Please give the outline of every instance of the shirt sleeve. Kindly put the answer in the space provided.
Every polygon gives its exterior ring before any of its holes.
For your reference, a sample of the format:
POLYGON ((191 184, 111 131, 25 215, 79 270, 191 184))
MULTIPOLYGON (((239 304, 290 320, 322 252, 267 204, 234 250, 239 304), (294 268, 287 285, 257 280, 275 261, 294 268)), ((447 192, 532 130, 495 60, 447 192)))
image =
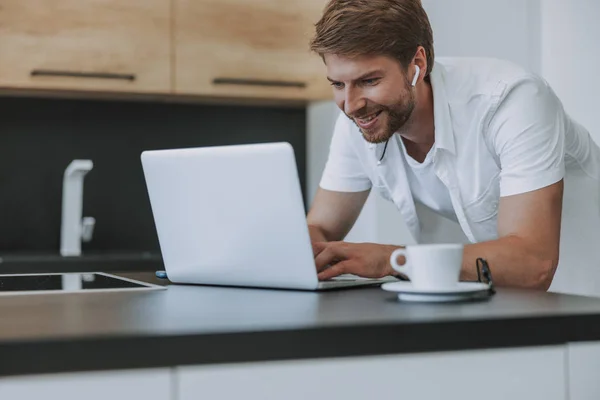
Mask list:
POLYGON ((327 190, 345 192, 357 192, 369 190, 371 187, 371 182, 359 157, 351 135, 354 133, 346 116, 341 112, 335 125, 328 158, 320 183, 320 187, 327 190))
POLYGON ((490 121, 489 130, 496 155, 500 162, 500 188, 501 196, 509 196, 533 191, 550 185, 559 181, 564 177, 565 115, 561 102, 543 79, 532 76, 512 86, 500 101, 490 121))

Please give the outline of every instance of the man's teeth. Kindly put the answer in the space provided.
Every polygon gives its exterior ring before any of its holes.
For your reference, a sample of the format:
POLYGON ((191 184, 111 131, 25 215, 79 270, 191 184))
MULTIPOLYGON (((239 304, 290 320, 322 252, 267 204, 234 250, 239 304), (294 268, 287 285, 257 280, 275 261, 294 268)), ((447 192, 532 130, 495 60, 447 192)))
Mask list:
POLYGON ((377 113, 373 114, 372 115, 365 118, 359 118, 360 121, 364 122, 368 122, 375 118, 377 115, 377 113))

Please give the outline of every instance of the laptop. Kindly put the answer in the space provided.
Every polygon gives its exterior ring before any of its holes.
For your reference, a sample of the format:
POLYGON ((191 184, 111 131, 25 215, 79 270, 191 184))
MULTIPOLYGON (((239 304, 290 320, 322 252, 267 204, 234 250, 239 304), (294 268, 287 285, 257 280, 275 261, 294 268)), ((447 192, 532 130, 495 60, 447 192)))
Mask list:
POLYGON ((170 281, 175 283, 308 290, 321 290, 379 284, 391 279, 368 279, 347 275, 323 282, 318 281, 293 148, 289 143, 269 143, 143 151, 141 161, 166 273, 170 281))

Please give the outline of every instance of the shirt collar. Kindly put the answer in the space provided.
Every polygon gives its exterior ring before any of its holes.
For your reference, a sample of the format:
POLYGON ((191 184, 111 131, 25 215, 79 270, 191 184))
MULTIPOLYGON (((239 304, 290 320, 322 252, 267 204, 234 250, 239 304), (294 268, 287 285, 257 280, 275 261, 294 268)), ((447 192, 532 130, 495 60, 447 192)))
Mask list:
POLYGON ((437 149, 444 149, 456 155, 454 136, 445 85, 446 73, 444 66, 436 62, 430 74, 430 79, 433 96, 434 119, 435 135, 435 145, 437 149))

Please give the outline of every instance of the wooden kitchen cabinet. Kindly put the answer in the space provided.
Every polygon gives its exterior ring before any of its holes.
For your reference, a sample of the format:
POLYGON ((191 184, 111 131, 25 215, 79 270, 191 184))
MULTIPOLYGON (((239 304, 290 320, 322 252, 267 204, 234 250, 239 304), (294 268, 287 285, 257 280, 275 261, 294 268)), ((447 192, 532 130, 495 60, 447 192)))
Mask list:
POLYGON ((328 99, 332 97, 332 91, 327 81, 325 68, 320 57, 310 52, 309 41, 314 31, 314 24, 319 18, 327 0, 174 0, 175 93, 180 94, 219 97, 307 100, 328 99))
POLYGON ((111 91, 137 93, 167 93, 171 91, 171 46, 170 42, 171 14, 171 4, 169 0, 0 0, 0 89, 34 89, 111 91))

